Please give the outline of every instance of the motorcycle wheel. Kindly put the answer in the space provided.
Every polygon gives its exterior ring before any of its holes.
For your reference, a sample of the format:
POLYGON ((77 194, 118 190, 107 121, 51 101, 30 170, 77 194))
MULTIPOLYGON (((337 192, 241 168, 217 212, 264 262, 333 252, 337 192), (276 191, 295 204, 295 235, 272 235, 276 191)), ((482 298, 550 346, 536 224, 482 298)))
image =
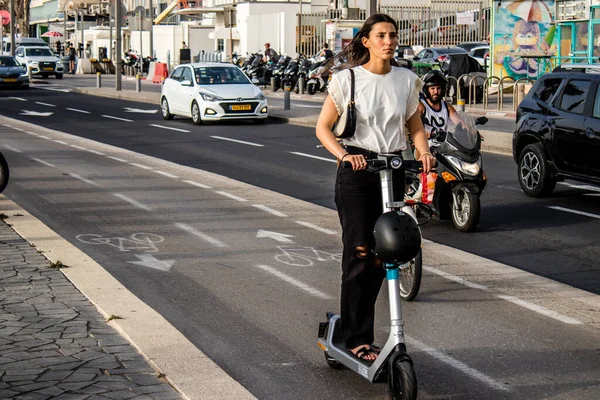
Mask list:
POLYGON ((397 359, 392 366, 393 370, 394 371, 389 373, 388 384, 390 391, 390 395, 393 400, 413 400, 417 399, 417 394, 418 390, 416 376, 413 365, 409 360, 403 359, 397 359))
POLYGON ((9 169, 8 164, 1 152, 0 154, 0 193, 5 189, 8 183, 9 179, 9 169))
POLYGON ((317 89, 316 84, 312 83, 310 84, 308 84, 307 89, 308 94, 310 95, 314 95, 316 93, 317 89))
POLYGON ((420 287, 422 272, 422 252, 420 250, 416 257, 408 263, 409 265, 399 270, 399 279, 400 297, 406 301, 412 301, 418 294, 420 287))
POLYGON ((452 212, 452 221, 457 229, 462 232, 472 232, 477 226, 480 216, 480 199, 478 195, 468 192, 461 188, 453 197, 452 212))

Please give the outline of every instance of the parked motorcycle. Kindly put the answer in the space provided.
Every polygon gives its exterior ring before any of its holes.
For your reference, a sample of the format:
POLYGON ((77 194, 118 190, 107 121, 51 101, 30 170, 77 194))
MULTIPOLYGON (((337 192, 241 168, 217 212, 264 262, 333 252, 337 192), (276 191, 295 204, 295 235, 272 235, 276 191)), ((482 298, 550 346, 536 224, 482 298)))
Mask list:
POLYGON ((429 207, 421 207, 420 212, 425 214, 432 213, 440 219, 452 219, 454 225, 460 232, 469 232, 474 231, 479 221, 481 208, 480 197, 486 185, 487 181, 480 152, 482 138, 475 125, 484 125, 489 120, 485 117, 480 117, 474 120, 468 113, 458 113, 465 124, 455 125, 451 123, 447 132, 438 131, 433 139, 437 145, 431 146, 431 152, 437 159, 437 178, 434 191, 433 202, 429 207))
POLYGON ((272 75, 275 79, 274 91, 277 91, 278 89, 283 87, 282 82, 284 77, 284 73, 288 64, 291 60, 291 57, 282 55, 279 58, 276 65, 274 66, 272 75))
POLYGON ((297 55, 299 56, 295 59, 290 60, 285 69, 282 79, 281 86, 284 87, 288 84, 291 90, 296 87, 299 75, 299 68, 301 63, 304 59, 301 55, 297 55))
POLYGON ((299 81, 302 77, 303 80, 304 78, 305 86, 307 82, 307 78, 309 71, 310 67, 313 63, 309 60, 311 59, 303 58, 299 62, 299 69, 297 75, 296 83, 293 87, 294 92, 297 94, 299 93, 299 81))
POLYGON ((0 153, 0 193, 5 189, 8 183, 9 179, 9 168, 6 160, 1 152, 0 153))
POLYGON ((325 65, 326 61, 323 59, 313 64, 309 67, 307 87, 308 94, 313 95, 318 91, 324 92, 327 87, 329 78, 329 72, 325 65))

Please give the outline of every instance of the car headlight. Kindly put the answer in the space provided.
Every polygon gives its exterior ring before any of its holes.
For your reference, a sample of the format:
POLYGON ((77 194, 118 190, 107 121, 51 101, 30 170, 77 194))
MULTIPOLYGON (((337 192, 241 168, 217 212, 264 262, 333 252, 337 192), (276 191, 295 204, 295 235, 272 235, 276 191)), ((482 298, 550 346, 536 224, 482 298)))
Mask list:
POLYGON ((203 100, 208 101, 218 101, 223 100, 221 97, 213 95, 208 93, 202 92, 200 92, 200 94, 203 100))
POLYGON ((263 92, 260 93, 254 98, 260 100, 264 100, 266 98, 263 92))
POLYGON ((448 154, 447 158, 450 163, 456 168, 460 171, 467 175, 472 176, 476 176, 480 173, 481 169, 481 157, 474 163, 469 163, 465 162, 454 156, 448 154))
POLYGON ((20 75, 23 76, 28 76, 28 72, 27 70, 23 70, 20 75))
POLYGON ((28 63, 32 65, 37 65, 38 63, 38 61, 33 60, 29 60, 28 63))

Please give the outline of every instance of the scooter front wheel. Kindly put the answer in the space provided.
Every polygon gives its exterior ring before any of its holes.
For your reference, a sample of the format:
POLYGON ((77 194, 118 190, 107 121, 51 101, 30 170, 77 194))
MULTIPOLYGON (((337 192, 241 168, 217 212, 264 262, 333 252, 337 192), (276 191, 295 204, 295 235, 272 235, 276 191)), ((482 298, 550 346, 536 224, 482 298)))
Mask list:
POLYGON ((388 386, 389 384, 390 395, 393 400, 413 400, 417 399, 417 394, 418 390, 416 376, 413 365, 409 360, 404 359, 400 359, 395 361, 392 366, 393 370, 389 372, 388 386))
POLYGON ((480 199, 478 195, 469 192, 461 188, 453 197, 452 212, 452 221, 457 229, 462 232, 469 232, 474 231, 478 223, 480 216, 480 199))
POLYGON ((422 253, 420 249, 419 252, 415 258, 408 263, 409 265, 403 268, 399 272, 399 278, 400 296, 403 300, 410 301, 416 297, 419 291, 420 287, 422 272, 422 253))
POLYGON ((8 164, 1 152, 0 154, 0 193, 5 189, 8 183, 9 179, 9 169, 8 164))

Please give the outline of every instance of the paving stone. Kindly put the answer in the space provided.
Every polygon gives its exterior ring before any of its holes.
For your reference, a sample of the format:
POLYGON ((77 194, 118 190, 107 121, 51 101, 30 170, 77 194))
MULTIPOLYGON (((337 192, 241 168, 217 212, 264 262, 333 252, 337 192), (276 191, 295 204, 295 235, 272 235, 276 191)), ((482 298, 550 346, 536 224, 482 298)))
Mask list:
MULTIPOLYGON (((89 361, 107 357, 108 356, 106 353, 98 351, 84 350, 76 355, 77 358, 83 361, 89 361)), ((111 357, 113 361, 115 359, 111 357)))
POLYGON ((83 365, 83 362, 79 361, 75 362, 57 365, 53 366, 52 369, 58 371, 67 371, 74 370, 78 368, 82 365, 83 365))
POLYGON ((132 349, 132 345, 119 345, 117 346, 103 346, 104 350, 109 353, 111 354, 120 353, 130 353, 132 349))
POLYGON ((123 352, 125 353, 120 353, 115 355, 119 360, 124 361, 144 361, 144 359, 139 353, 127 352, 123 352))
POLYGON ((1 391, 0 389, 0 398, 3 399, 11 399, 15 396, 19 394, 19 392, 14 391, 6 389, 2 389, 1 391))
POLYGON ((39 393, 31 392, 32 393, 28 393, 22 394, 14 398, 16 399, 13 400, 45 400, 50 398, 50 396, 48 395, 39 393))
POLYGON ((64 333, 62 334, 62 338, 64 338, 69 339, 69 338, 73 339, 86 338, 88 337, 88 333, 87 332, 84 332, 80 333, 64 333))
POLYGON ((37 382, 29 384, 15 385, 13 385, 12 389, 15 390, 22 392, 28 392, 49 387, 53 387, 54 386, 59 382, 55 381, 49 381, 45 382, 37 382))
POLYGON ((16 369, 7 369, 5 372, 7 376, 10 375, 36 375, 38 376, 43 373, 46 369, 42 368, 30 369, 23 369, 20 368, 16 369))
POLYGON ((173 389, 172 388, 170 392, 163 392, 155 394, 149 394, 150 397, 155 400, 167 400, 178 399, 182 399, 181 395, 178 393, 173 389))
POLYGON ((70 375, 67 379, 63 380, 63 382, 90 382, 94 380, 96 378, 97 374, 86 374, 75 372, 74 373, 70 375))
POLYGON ((65 392, 64 391, 64 390, 55 386, 39 389, 34 392, 38 393, 45 394, 52 396, 57 396, 65 392))
POLYGON ((138 387, 134 389, 137 393, 143 394, 147 394, 151 395, 154 394, 171 392, 175 390, 174 388, 169 385, 165 383, 161 383, 163 384, 147 386, 139 387, 138 387))
POLYGON ((125 379, 122 379, 118 381, 112 380, 114 381, 99 381, 94 383, 93 385, 100 388, 104 388, 108 390, 115 391, 117 391, 129 388, 132 386, 131 382, 130 382, 125 379))
POLYGON ((25 382, 33 383, 37 378, 39 376, 34 374, 32 375, 4 375, 1 379, 5 382, 9 382, 13 383, 18 382, 23 382, 20 384, 25 384, 25 382))
POLYGON ((83 393, 87 393, 91 395, 98 395, 106 393, 110 393, 108 392, 112 391, 106 388, 100 387, 94 384, 91 385, 86 387, 78 390, 78 391, 83 393))
POLYGON ((86 387, 90 386, 93 382, 62 382, 57 384, 58 387, 67 391, 78 391, 86 387))
POLYGON ((156 385, 162 383, 160 379, 156 374, 132 374, 127 376, 130 380, 138 385, 144 386, 151 385, 156 385))
POLYGON ((91 395, 87 394, 81 394, 67 393, 63 393, 63 394, 56 397, 52 400, 82 400, 86 399, 91 395))
POLYGON ((137 396, 137 394, 128 390, 122 390, 120 391, 108 392, 103 395, 111 399, 120 400, 130 399, 137 396))

